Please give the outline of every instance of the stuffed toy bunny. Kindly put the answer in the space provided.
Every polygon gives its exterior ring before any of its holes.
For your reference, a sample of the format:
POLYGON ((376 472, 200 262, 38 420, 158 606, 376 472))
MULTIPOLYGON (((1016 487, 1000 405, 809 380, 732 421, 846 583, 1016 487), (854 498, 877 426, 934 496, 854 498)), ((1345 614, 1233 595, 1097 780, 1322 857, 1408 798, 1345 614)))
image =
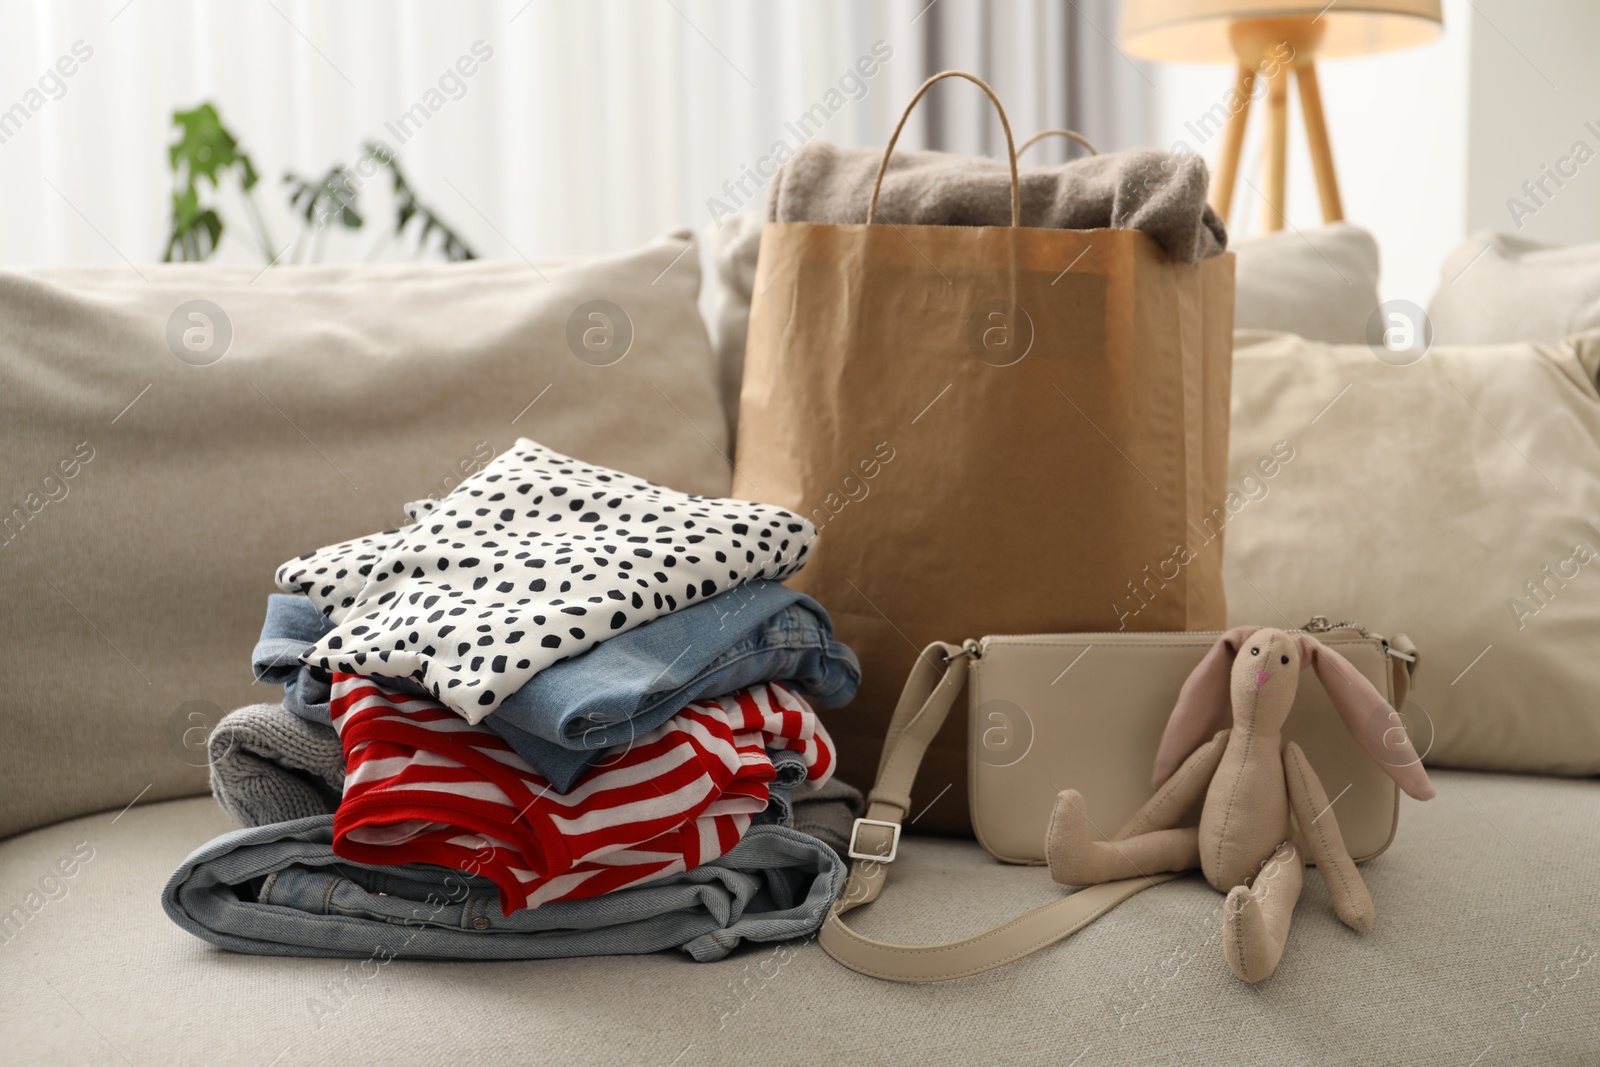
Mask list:
POLYGON ((1329 798, 1299 746, 1282 740, 1281 729, 1292 707, 1301 669, 1311 665, 1352 734, 1403 791, 1422 801, 1436 794, 1393 708, 1348 660, 1308 635, 1245 626, 1225 633, 1184 683, 1162 739, 1154 769, 1155 794, 1110 841, 1092 829, 1081 794, 1068 788, 1059 794, 1048 833, 1051 876, 1059 883, 1080 886, 1156 873, 1200 869, 1212 887, 1227 894, 1223 928, 1224 954, 1235 975, 1252 984, 1272 974, 1282 955, 1294 907, 1302 888, 1304 863, 1293 842, 1291 813, 1328 888, 1337 917, 1360 933, 1375 920, 1372 900, 1343 842, 1329 798), (1199 826, 1179 826, 1203 795, 1199 826))

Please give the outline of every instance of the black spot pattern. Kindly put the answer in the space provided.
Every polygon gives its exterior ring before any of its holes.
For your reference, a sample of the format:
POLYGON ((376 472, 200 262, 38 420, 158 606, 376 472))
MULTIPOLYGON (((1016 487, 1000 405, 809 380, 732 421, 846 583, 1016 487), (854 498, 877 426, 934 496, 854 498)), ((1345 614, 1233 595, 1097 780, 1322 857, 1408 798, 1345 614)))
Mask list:
POLYGON ((280 590, 307 595, 336 627, 302 658, 322 670, 362 674, 368 658, 383 658, 375 673, 411 677, 472 723, 480 721, 540 670, 654 618, 754 579, 784 580, 801 567, 816 532, 809 522, 773 505, 682 494, 636 477, 562 456, 525 438, 443 498, 406 504, 412 525, 329 546, 282 564, 275 577, 280 590))

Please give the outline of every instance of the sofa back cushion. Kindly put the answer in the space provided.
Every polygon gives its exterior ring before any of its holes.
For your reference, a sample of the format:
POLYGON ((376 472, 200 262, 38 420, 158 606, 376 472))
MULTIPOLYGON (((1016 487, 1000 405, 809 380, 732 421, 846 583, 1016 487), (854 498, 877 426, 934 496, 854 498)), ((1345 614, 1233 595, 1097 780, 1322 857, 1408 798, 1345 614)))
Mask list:
POLYGON ((67 268, 0 273, 0 553, 0 722, 0 837, 72 815, 206 790, 204 736, 219 711, 277 696, 253 684, 248 664, 277 565, 312 548, 403 523, 403 502, 445 492, 523 435, 565 453, 696 493, 725 495, 730 485, 727 433, 708 339, 697 309, 699 261, 685 232, 625 255, 541 268, 523 262, 255 269, 212 267, 67 268))
POLYGON ((1440 282, 1428 308, 1435 344, 1495 344, 1517 341, 1554 342, 1565 336, 1600 326, 1600 243, 1564 247, 1504 234, 1482 232, 1473 234, 1452 252, 1442 265, 1440 282))
POLYGON ((1342 344, 1363 344, 1369 319, 1379 304, 1379 250, 1372 235, 1351 223, 1339 222, 1314 231, 1287 230, 1243 239, 1230 244, 1237 257, 1235 328, 1291 332, 1307 339, 1342 344))

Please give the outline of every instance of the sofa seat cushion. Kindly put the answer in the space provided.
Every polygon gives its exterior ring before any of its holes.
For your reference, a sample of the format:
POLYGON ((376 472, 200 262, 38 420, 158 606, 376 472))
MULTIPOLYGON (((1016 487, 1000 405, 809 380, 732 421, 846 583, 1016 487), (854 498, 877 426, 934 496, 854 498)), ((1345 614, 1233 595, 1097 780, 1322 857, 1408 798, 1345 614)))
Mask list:
MULTIPOLYGON (((1362 868, 1379 910, 1375 928, 1357 936, 1334 919, 1321 878, 1308 876, 1286 955, 1275 976, 1253 989, 1231 977, 1216 939, 1223 898, 1193 876, 1143 892, 1072 938, 999 971, 939 985, 897 986, 844 971, 812 942, 741 950, 720 963, 696 964, 680 954, 501 963, 376 962, 255 957, 227 953, 193 938, 168 921, 158 905, 161 885, 187 852, 231 826, 209 798, 171 801, 79 818, 0 843, 0 989, 0 1048, 7 1063, 323 1064, 337 1062, 520 1064, 842 1062, 988 1063, 1269 1062, 1474 1063, 1564 1063, 1590 1062, 1600 1043, 1600 969, 1590 965, 1600 944, 1600 851, 1591 847, 1600 794, 1595 782, 1437 771, 1438 798, 1424 805, 1406 799, 1395 847, 1362 868)), ((971 842, 919 837, 906 840, 885 896, 851 920, 865 935, 926 943, 961 936, 1058 895, 1043 869, 1000 866, 971 842)))

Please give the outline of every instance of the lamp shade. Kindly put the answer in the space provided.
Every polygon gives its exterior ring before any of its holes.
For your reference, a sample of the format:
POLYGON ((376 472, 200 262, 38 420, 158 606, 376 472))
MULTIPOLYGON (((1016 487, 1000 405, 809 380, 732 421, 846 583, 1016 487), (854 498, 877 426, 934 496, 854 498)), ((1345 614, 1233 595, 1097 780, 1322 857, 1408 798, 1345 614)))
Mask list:
POLYGON ((1120 36, 1123 47, 1135 56, 1158 61, 1199 62, 1236 62, 1236 53, 1229 34, 1230 24, 1238 20, 1300 18, 1316 21, 1323 32, 1316 51, 1320 58, 1355 55, 1406 48, 1432 40, 1440 30, 1442 19, 1440 0, 1363 0, 1295 3, 1282 0, 1124 0, 1120 36))

